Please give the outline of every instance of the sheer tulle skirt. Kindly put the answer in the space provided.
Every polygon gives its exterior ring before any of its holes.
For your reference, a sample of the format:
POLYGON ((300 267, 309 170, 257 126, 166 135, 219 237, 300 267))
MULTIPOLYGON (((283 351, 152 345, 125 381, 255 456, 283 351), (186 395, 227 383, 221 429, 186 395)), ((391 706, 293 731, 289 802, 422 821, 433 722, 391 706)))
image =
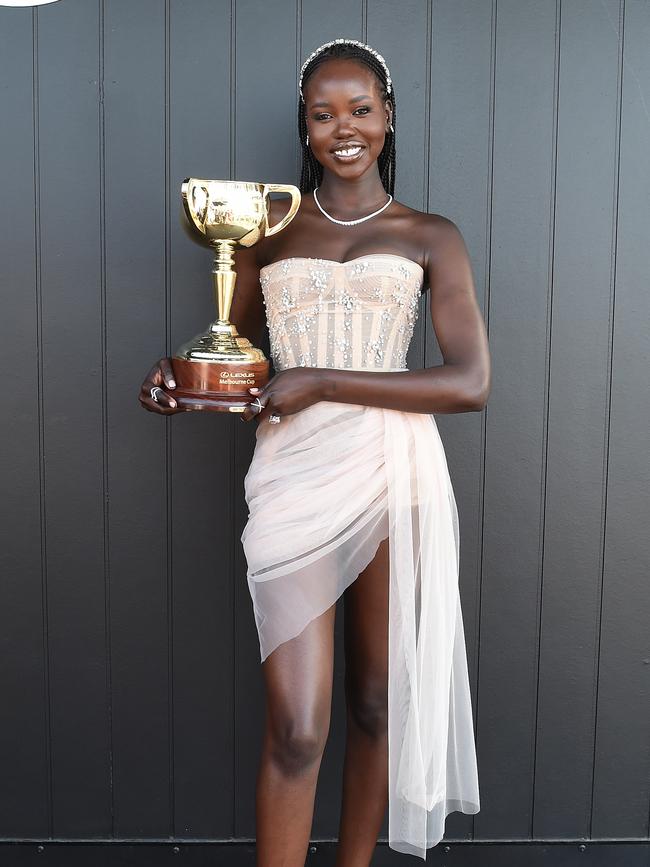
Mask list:
POLYGON ((389 794, 389 844, 394 850, 426 858, 426 849, 438 843, 444 834, 445 815, 455 810, 473 814, 480 810, 476 756, 463 624, 458 587, 459 537, 457 509, 442 442, 433 415, 322 401, 298 413, 284 417, 279 425, 259 423, 254 455, 244 483, 249 518, 241 538, 249 567, 247 577, 259 639, 262 662, 281 643, 299 634, 309 622, 329 608, 373 558, 382 539, 389 538, 390 564, 388 710, 389 794))

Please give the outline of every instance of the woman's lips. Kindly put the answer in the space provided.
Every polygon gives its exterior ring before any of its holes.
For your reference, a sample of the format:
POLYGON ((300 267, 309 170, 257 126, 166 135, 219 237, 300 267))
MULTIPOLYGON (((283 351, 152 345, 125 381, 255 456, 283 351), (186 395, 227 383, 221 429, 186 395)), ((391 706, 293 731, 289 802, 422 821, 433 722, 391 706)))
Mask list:
POLYGON ((359 159, 365 149, 362 145, 347 145, 330 152, 336 161, 344 163, 350 163, 359 159))

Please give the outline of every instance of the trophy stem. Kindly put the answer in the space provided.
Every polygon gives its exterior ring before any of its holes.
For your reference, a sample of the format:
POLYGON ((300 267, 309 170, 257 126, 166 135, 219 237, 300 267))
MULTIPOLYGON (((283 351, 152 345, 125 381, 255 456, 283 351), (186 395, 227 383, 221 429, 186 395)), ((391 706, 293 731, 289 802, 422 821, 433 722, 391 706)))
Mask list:
POLYGON ((228 240, 217 240, 213 242, 215 249, 215 255, 212 272, 215 303, 218 313, 217 325, 229 325, 234 337, 237 333, 229 320, 236 280, 236 273, 234 269, 234 251, 236 242, 228 240))

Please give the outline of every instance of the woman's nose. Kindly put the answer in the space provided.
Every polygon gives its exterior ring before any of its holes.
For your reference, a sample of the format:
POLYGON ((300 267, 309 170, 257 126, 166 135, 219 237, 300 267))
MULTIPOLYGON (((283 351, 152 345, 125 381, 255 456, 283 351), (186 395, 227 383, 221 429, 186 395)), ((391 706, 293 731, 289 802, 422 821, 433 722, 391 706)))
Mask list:
POLYGON ((339 118, 335 131, 337 135, 343 137, 353 135, 355 131, 353 120, 352 116, 344 116, 339 118))

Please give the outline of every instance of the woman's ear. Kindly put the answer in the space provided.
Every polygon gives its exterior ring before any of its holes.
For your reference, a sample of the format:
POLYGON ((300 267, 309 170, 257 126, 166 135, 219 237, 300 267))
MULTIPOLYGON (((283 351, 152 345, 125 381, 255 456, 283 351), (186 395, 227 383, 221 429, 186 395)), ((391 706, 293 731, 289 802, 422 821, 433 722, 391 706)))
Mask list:
POLYGON ((387 99, 385 102, 385 107, 387 115, 386 116, 386 120, 387 130, 392 125, 393 107, 391 100, 387 99))

